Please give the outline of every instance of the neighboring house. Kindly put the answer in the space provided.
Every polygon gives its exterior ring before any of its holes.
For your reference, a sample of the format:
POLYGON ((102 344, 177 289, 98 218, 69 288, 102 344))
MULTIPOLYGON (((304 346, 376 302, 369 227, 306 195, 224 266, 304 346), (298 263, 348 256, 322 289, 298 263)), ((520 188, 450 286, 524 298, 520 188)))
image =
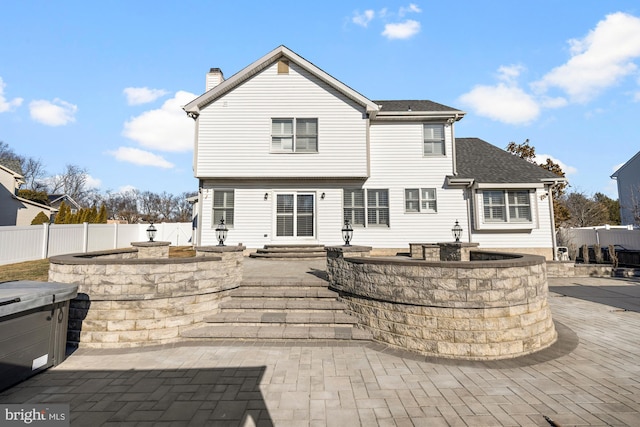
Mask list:
POLYGON ((640 152, 638 152, 612 175, 611 178, 617 180, 618 195, 620 204, 621 224, 626 225, 632 225, 636 227, 640 227, 640 152))
POLYGON ((76 214, 81 208, 79 204, 68 195, 64 194, 53 194, 48 196, 49 205, 54 208, 59 210, 60 206, 63 202, 69 207, 72 214, 76 214))
POLYGON ((17 196, 18 189, 24 182, 24 178, 21 174, 21 167, 19 162, 6 159, 0 159, 0 226, 19 226, 30 225, 33 219, 37 216, 39 212, 44 212, 50 218, 57 210, 49 206, 42 204, 17 196))
POLYGON ((227 244, 242 243, 251 249, 270 244, 342 244, 341 231, 346 218, 354 226, 353 244, 373 246, 378 253, 408 251, 408 244, 453 241, 451 230, 457 219, 463 228, 463 241, 478 242, 483 249, 510 250, 553 256, 555 244, 550 186, 565 179, 476 138, 454 138, 454 126, 466 113, 428 100, 372 101, 331 76, 284 46, 280 46, 225 81, 219 68, 212 68, 207 77, 206 92, 182 108, 196 121, 194 173, 199 182, 197 243, 204 245, 216 243, 215 228, 222 217, 229 228, 227 244))

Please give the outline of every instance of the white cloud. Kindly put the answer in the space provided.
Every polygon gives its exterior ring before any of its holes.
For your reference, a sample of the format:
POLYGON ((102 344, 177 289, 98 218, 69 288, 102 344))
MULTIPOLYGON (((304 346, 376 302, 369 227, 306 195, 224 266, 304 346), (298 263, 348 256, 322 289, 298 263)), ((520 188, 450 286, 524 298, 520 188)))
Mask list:
POLYGON ((354 12, 354 15, 351 21, 357 25, 358 25, 366 28, 371 20, 374 18, 375 14, 376 13, 372 10, 366 10, 361 14, 357 13, 359 12, 354 12))
POLYGON ((463 95, 458 99, 461 103, 473 109, 476 114, 485 117, 510 124, 526 124, 536 119, 540 113, 540 108, 536 101, 532 97, 517 86, 503 83, 499 83, 494 86, 477 85, 469 92, 463 95))
POLYGON ((75 122, 75 115, 78 109, 77 106, 57 98, 52 101, 42 100, 36 100, 31 102, 29 106, 31 118, 35 121, 50 126, 60 126, 75 122))
POLYGON ((86 181, 85 183, 88 188, 100 188, 102 184, 102 182, 100 179, 93 177, 90 175, 86 174, 85 177, 86 177, 86 181))
POLYGON ((147 103, 152 102, 161 97, 167 94, 168 92, 162 89, 151 89, 147 87, 141 87, 137 88, 133 87, 128 87, 123 90, 123 92, 126 96, 128 105, 138 105, 147 103))
POLYGON ((150 152, 130 147, 119 147, 116 151, 107 152, 120 161, 131 163, 142 166, 153 166, 168 169, 172 168, 175 166, 166 160, 161 156, 159 156, 150 152))
POLYGON ((127 185, 120 187, 118 190, 119 193, 129 193, 129 192, 137 190, 137 187, 136 187, 132 185, 127 185))
POLYGON ((23 100, 22 98, 15 98, 11 100, 7 100, 4 95, 4 89, 6 85, 0 76, 0 113, 10 111, 17 107, 18 107, 22 104, 23 100))
POLYGON ((542 93, 554 87, 564 90, 574 102, 585 103, 597 96, 604 90, 616 84, 625 77, 635 72, 638 67, 633 61, 640 57, 640 18, 620 12, 605 16, 587 36, 582 39, 573 39, 569 41, 571 54, 571 58, 564 64, 551 70, 539 81, 534 83, 533 87, 542 93))
POLYGON ((420 31, 421 25, 418 21, 412 20, 406 20, 406 21, 399 23, 386 24, 384 30, 381 34, 389 39, 408 39, 416 34, 420 31))
POLYGON ((550 155, 546 154, 537 154, 534 159, 535 162, 539 164, 545 164, 547 159, 549 159, 560 166, 562 170, 567 176, 571 175, 575 175, 578 171, 575 167, 568 165, 554 157, 550 155))
POLYGON ((137 142, 144 147, 164 151, 186 151, 192 149, 194 134, 194 125, 193 120, 189 118, 181 107, 195 98, 194 94, 179 90, 172 99, 165 101, 161 108, 147 111, 127 121, 124 125, 123 135, 137 142))
POLYGON ((422 11, 417 5, 412 3, 407 7, 400 7, 398 14, 401 18, 402 17, 407 13, 421 13, 422 11))

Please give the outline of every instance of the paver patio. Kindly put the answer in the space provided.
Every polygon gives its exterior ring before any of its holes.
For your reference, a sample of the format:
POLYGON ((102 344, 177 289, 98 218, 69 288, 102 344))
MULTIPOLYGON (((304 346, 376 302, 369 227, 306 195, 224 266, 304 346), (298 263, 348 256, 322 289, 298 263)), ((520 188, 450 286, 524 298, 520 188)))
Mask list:
POLYGON ((70 403, 72 426, 143 426, 147 425, 278 426, 549 426, 546 416, 562 426, 640 426, 640 313, 552 292, 556 288, 567 295, 572 287, 581 298, 598 297, 601 289, 616 289, 618 299, 632 299, 640 289, 640 282, 615 279, 573 279, 550 279, 551 290, 550 303, 560 336, 558 343, 551 348, 527 357, 495 362, 468 362, 429 359, 368 342, 317 341, 313 342, 237 341, 197 342, 181 345, 125 350, 78 350, 63 363, 1 393, 0 403, 70 403))

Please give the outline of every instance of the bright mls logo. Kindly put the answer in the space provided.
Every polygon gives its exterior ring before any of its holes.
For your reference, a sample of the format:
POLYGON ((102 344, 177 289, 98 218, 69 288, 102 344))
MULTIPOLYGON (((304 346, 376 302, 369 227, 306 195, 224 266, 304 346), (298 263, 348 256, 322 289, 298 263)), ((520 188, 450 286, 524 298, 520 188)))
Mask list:
POLYGON ((28 425, 46 427, 69 427, 70 415, 69 404, 8 404, 6 405, 0 405, 0 425, 5 426, 23 426, 28 425))

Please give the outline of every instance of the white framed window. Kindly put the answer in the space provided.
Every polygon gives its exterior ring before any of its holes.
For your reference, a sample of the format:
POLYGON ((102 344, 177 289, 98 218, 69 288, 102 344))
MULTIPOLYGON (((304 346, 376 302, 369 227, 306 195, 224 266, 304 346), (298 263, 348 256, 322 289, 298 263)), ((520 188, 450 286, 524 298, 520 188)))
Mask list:
POLYGON ((433 213, 437 212, 436 188, 416 188, 414 189, 405 189, 405 212, 414 212, 433 213))
POLYGON ((445 155, 445 147, 444 124, 423 124, 423 131, 424 140, 423 151, 424 156, 440 156, 445 155))
POLYGON ((349 220, 350 224, 357 226, 389 226, 389 197, 387 189, 343 189, 343 198, 344 220, 349 220))
POLYGON ((225 225, 232 227, 234 223, 234 190, 214 190, 213 199, 213 209, 212 226, 215 227, 220 223, 220 219, 224 219, 225 225))
POLYGON ((352 226, 365 226, 365 189, 343 189, 343 198, 344 220, 348 220, 352 226))
POLYGON ((273 118, 271 128, 271 151, 279 153, 318 153, 318 118, 273 118))
POLYGON ((389 201, 388 190, 384 189, 367 189, 367 221, 368 225, 382 225, 389 226, 389 201))
POLYGON ((523 190, 484 190, 480 192, 477 201, 482 217, 478 228, 518 228, 531 229, 533 226, 533 214, 531 192, 525 189, 523 190))

